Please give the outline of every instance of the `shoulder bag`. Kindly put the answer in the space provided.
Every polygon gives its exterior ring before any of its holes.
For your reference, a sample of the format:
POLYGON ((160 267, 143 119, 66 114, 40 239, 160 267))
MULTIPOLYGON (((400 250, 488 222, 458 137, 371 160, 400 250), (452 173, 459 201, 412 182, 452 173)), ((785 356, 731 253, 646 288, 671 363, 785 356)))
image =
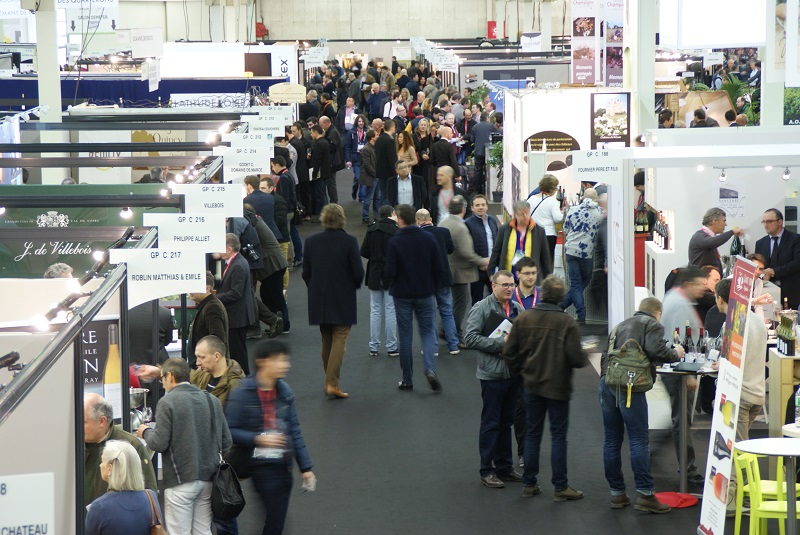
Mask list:
MULTIPOLYGON (((218 441, 218 446, 220 463, 212 479, 212 487, 211 504, 213 516, 221 520, 228 520, 238 517, 246 504, 239 480, 232 466, 224 461, 222 454, 221 437, 218 441)), ((210 394, 206 393, 210 414, 212 429, 212 436, 216 437, 215 413, 210 394)))
POLYGON ((161 514, 155 499, 154 492, 152 495, 150 489, 144 489, 148 499, 151 515, 151 521, 150 534, 153 535, 169 535, 163 526, 161 514))

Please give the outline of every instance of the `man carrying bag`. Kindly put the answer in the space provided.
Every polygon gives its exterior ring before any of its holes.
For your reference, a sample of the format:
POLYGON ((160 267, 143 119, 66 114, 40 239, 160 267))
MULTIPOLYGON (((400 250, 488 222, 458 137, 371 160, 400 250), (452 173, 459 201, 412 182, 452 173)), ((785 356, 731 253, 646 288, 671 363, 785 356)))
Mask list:
POLYGON ((638 313, 616 326, 609 337, 608 349, 602 354, 599 390, 599 398, 603 417, 605 436, 603 451, 605 474, 611 490, 611 509, 622 509, 632 503, 627 495, 621 465, 621 449, 625 428, 628 432, 631 461, 637 494, 634 509, 654 513, 667 513, 671 508, 655 498, 655 488, 650 469, 648 410, 645 392, 651 388, 655 380, 655 364, 663 362, 672 362, 680 359, 684 353, 682 347, 672 348, 667 347, 664 338, 664 328, 659 322, 662 310, 662 303, 657 298, 646 298, 641 302, 638 313))

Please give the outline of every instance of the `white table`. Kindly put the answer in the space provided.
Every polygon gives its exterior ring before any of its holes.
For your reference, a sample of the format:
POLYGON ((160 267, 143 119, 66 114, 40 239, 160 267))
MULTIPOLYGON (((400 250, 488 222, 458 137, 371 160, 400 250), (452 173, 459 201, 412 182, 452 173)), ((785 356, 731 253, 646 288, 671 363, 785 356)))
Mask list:
POLYGON ((783 435, 789 437, 800 438, 800 428, 794 423, 784 424, 782 428, 783 435))
MULTIPOLYGON (((771 437, 769 438, 753 439, 737 442, 735 446, 737 450, 759 455, 774 456, 784 456, 787 478, 786 488, 793 488, 796 476, 796 470, 795 457, 800 456, 800 441, 796 438, 779 438, 771 437)), ((787 497, 787 510, 786 535, 797 535, 796 504, 794 497, 787 497)))

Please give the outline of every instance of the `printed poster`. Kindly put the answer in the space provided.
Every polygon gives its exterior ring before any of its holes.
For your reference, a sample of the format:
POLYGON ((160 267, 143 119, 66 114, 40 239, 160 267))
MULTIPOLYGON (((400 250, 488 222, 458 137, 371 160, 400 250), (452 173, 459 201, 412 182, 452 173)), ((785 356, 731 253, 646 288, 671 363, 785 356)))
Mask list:
POLYGON ((596 149, 622 148, 630 146, 630 93, 593 93, 592 102, 591 148, 596 149))
POLYGON ((601 80, 599 72, 601 51, 599 46, 602 24, 599 1, 595 0, 573 0, 571 7, 571 34, 572 38, 571 43, 572 57, 571 80, 572 84, 594 84, 601 80))
POLYGON ((604 30, 603 41, 604 52, 603 57, 603 78, 606 87, 623 87, 623 65, 624 59, 623 55, 624 19, 624 3, 620 0, 607 0, 603 7, 604 30))
POLYGON ((722 347, 720 352, 719 369, 710 436, 700 522, 698 533, 709 535, 725 533, 726 509, 729 484, 733 466, 732 450, 736 440, 736 431, 746 353, 743 351, 747 341, 747 318, 755 276, 756 265, 738 256, 734 268, 722 347))

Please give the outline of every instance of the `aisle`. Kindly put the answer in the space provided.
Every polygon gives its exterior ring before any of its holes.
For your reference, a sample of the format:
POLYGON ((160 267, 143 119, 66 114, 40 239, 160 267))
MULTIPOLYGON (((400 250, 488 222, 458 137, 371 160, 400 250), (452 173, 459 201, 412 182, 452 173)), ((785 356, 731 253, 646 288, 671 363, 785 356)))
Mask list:
MULTIPOLYGON (((479 484, 477 436, 481 406, 479 383, 475 377, 476 357, 471 350, 452 357, 443 349, 437 362, 444 392, 433 396, 423 379, 419 343, 415 338, 415 391, 402 393, 395 387, 401 375, 397 359, 389 359, 383 350, 378 358, 368 357, 369 299, 366 288, 358 293, 358 323, 351 332, 342 372, 342 388, 352 395, 348 400, 329 401, 323 396, 324 379, 319 354, 320 344, 318 328, 307 326, 306 292, 299 267, 291 273, 288 299, 293 331, 282 339, 292 344, 292 369, 287 379, 295 391, 299 416, 318 480, 316 493, 303 493, 296 476, 287 523, 286 534, 466 534, 499 533, 599 534, 644 533, 648 535, 695 533, 700 508, 677 510, 667 515, 648 515, 629 508, 619 511, 608 508, 609 494, 602 467, 602 424, 596 393, 598 374, 591 365, 575 373, 569 436, 569 484, 584 491, 587 498, 577 502, 553 503, 549 464, 549 433, 543 442, 541 483, 544 493, 532 499, 520 498, 520 484, 510 484, 504 489, 486 489, 479 484)), ((653 462, 658 490, 677 490, 677 462, 667 433, 653 441, 653 462)), ((350 173, 339 172, 339 194, 348 216, 347 231, 362 241, 366 227, 360 223, 360 205, 350 201, 350 173)), ((260 502, 247 482, 250 499, 240 521, 242 535, 260 533, 260 502)), ((320 231, 320 225, 307 223, 300 227, 303 238, 320 231)), ((626 455, 625 470, 631 495, 635 492, 626 455)), ((704 463, 704 445, 698 451, 698 463, 704 463)), ((698 446, 705 443, 703 436, 695 436, 698 446)))

